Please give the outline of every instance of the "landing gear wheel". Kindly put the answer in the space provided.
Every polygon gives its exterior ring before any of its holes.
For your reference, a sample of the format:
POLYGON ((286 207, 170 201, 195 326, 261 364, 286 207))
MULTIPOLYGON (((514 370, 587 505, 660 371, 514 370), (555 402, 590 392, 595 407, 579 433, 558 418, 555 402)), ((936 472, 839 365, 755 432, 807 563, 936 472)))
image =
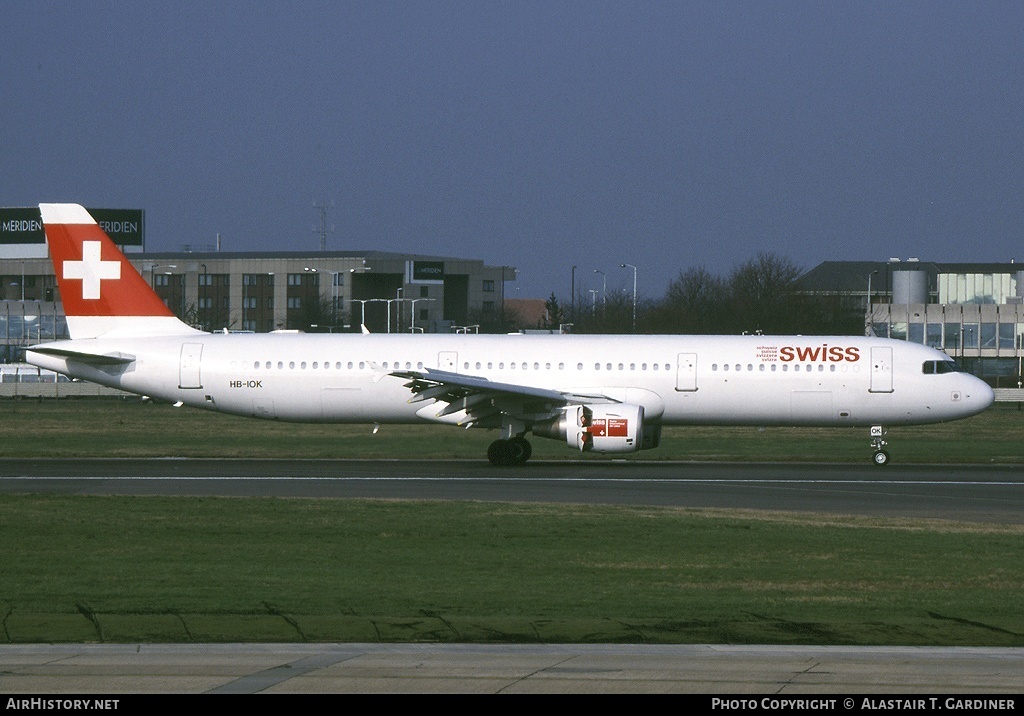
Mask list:
POLYGON ((512 449, 513 459, 512 464, 523 464, 528 461, 532 454, 532 444, 524 438, 520 436, 511 439, 509 442, 512 449))
POLYGON ((871 446, 874 451, 872 460, 875 465, 880 467, 887 465, 890 459, 889 455, 883 448, 887 443, 884 439, 886 432, 884 426, 878 425, 873 425, 870 430, 871 440, 871 446))
POLYGON ((508 441, 504 440, 496 440, 489 445, 487 452, 487 456, 490 463, 494 466, 504 466, 508 464, 509 451, 508 446, 508 441))
POLYGON ((521 437, 516 437, 508 440, 502 439, 496 440, 489 445, 487 453, 488 459, 492 465, 501 467, 524 464, 532 454, 532 446, 527 440, 521 437))

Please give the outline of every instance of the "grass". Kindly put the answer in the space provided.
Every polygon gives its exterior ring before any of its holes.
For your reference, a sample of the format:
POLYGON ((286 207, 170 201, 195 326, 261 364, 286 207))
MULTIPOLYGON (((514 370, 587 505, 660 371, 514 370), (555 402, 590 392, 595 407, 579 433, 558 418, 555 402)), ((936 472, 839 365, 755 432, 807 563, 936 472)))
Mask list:
MULTIPOLYGON (((374 435, 370 425, 317 425, 264 421, 160 404, 116 400, 0 401, 0 457, 274 457, 398 459, 483 459, 488 443, 497 437, 494 431, 465 430, 449 426, 384 426, 374 435)), ((613 457, 648 460, 698 460, 866 462, 870 457, 869 438, 865 428, 801 428, 697 427, 666 427, 660 448, 613 457)), ((888 438, 895 463, 927 462, 1024 464, 1024 443, 1016 437, 1024 433, 1024 413, 1014 405, 1001 405, 968 419, 952 423, 891 428, 888 438)), ((534 459, 553 460, 578 459, 582 456, 558 441, 533 439, 534 459)), ((608 455, 585 455, 586 459, 608 459, 608 455)))
MULTIPOLYGON (((1024 527, 735 511, 444 502, 6 495, 0 498, 0 642, 452 641, 973 645, 1024 646, 1024 612, 1018 607, 1024 588, 1024 527)), ((300 425, 264 422, 160 405, 96 400, 0 402, 0 455, 72 457, 216 456, 264 457, 481 459, 492 433, 431 426, 384 426, 377 436, 366 426, 300 425)), ((646 459, 867 461, 867 431, 846 429, 672 428, 660 449, 629 457, 646 459)), ((1024 413, 1003 405, 963 422, 890 431, 893 453, 900 462, 1022 463, 1024 413)), ((572 459, 580 456, 554 441, 535 440, 535 459, 572 459)))
POLYGON ((650 508, 288 499, 109 498, 3 496, 2 638, 9 642, 54 641, 138 642, 338 641, 748 643, 1024 645, 1024 613, 1018 607, 1024 579, 1023 527, 650 508))

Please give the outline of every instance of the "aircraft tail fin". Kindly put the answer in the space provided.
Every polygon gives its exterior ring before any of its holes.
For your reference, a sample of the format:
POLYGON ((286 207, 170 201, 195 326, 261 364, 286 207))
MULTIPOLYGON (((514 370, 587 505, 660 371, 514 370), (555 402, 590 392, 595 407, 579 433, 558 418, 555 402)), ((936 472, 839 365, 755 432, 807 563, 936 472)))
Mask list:
POLYGON ((71 339, 92 338, 107 335, 150 336, 201 333, 178 319, 169 309, 87 211, 78 204, 40 204, 41 216, 71 339))

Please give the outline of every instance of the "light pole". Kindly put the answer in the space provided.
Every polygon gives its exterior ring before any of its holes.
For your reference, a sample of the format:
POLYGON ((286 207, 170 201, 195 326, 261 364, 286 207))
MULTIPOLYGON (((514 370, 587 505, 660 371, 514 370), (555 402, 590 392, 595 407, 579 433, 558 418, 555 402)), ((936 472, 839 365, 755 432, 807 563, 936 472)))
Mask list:
POLYGON ((575 314, 576 310, 575 291, 575 274, 577 266, 573 264, 571 274, 571 320, 574 321, 577 319, 575 314))
POLYGON ((589 289, 589 293, 591 294, 592 300, 592 320, 596 320, 596 298, 598 291, 595 289, 589 289))
POLYGON ((607 277, 605 272, 600 270, 595 269, 594 272, 602 275, 603 279, 602 296, 602 305, 606 304, 607 277))
POLYGON ((417 298, 415 299, 409 299, 411 302, 411 332, 414 332, 416 320, 416 313, 415 304, 420 301, 427 301, 431 302, 437 300, 433 298, 417 298))
POLYGON ((632 318, 632 328, 634 334, 636 331, 636 316, 637 294, 637 267, 630 264, 622 263, 621 268, 631 268, 633 271, 632 318))
POLYGON ((365 327, 365 304, 369 301, 374 299, 349 299, 351 303, 361 303, 361 318, 360 323, 361 329, 365 327))

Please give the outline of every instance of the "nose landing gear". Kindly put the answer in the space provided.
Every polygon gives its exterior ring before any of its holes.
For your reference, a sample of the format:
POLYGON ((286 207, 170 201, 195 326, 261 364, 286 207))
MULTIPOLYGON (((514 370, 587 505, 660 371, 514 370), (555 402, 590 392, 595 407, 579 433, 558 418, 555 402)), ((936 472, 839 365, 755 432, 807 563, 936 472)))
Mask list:
POLYGON ((883 439, 886 432, 883 426, 877 425, 870 428, 871 442, 871 446, 874 451, 872 458, 874 464, 879 467, 887 465, 890 460, 890 455, 882 448, 888 443, 883 439))

